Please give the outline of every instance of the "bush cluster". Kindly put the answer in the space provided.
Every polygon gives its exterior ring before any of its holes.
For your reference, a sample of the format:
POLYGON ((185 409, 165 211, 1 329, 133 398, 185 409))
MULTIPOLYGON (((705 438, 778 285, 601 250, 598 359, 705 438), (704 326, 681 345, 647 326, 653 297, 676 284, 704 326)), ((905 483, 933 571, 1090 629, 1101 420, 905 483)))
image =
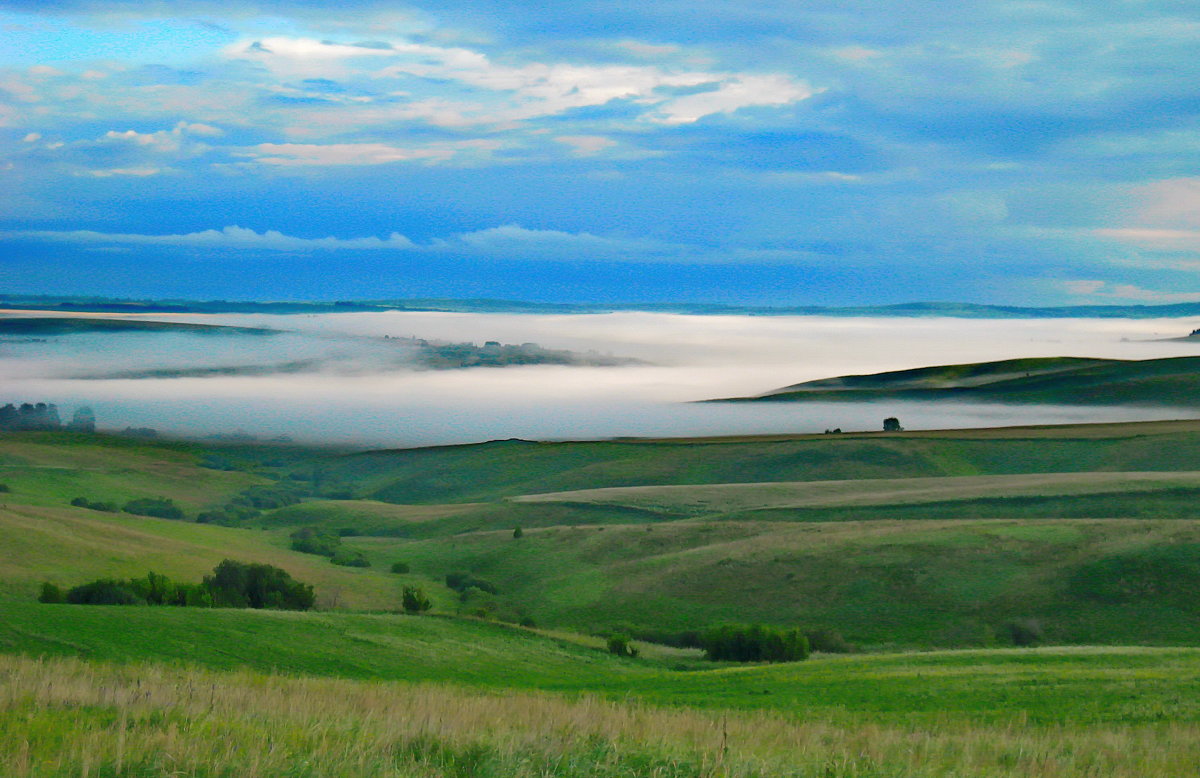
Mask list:
POLYGON ((70 501, 71 506, 86 508, 91 510, 114 513, 119 511, 118 504, 111 502, 91 501, 83 497, 76 497, 70 501))
POLYGON ((782 662, 803 660, 809 656, 809 641, 799 628, 783 628, 760 624, 730 624, 711 628, 702 634, 702 645, 708 659, 714 661, 759 662, 782 662))
POLYGON ((471 573, 459 571, 448 573, 444 579, 447 587, 458 592, 462 595, 467 593, 469 589, 477 589, 488 594, 496 595, 499 591, 494 584, 471 573))
POLYGON ((198 584, 178 583, 161 574, 150 572, 144 577, 124 580, 100 579, 65 590, 50 582, 42 583, 39 602, 99 605, 163 605, 205 607, 264 608, 291 610, 310 610, 316 601, 311 586, 294 580, 285 570, 266 564, 244 563, 226 559, 198 584))
POLYGON ((369 567, 370 563, 361 552, 343 547, 340 535, 325 529, 313 527, 303 527, 292 532, 290 536, 292 549, 300 552, 328 557, 333 564, 351 567, 369 567))
POLYGON ((302 527, 290 533, 291 549, 304 553, 329 557, 333 557, 337 552, 341 544, 341 538, 330 531, 313 527, 302 527))
POLYGON ((627 658, 636 658, 639 654, 638 649, 631 644, 630 637, 623 633, 613 633, 608 636, 606 642, 607 651, 615 656, 627 658))
POLYGON ((129 514, 169 519, 184 519, 184 512, 170 498, 140 498, 127 502, 121 510, 129 514))

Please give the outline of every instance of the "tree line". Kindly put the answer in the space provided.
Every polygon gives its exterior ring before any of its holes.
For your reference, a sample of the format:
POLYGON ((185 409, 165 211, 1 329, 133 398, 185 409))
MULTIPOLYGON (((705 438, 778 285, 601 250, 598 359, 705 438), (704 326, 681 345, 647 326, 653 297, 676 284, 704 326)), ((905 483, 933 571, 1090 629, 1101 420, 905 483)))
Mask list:
MULTIPOLYGON (((0 406, 0 431, 51 430, 59 430, 64 428, 58 408, 55 404, 43 402, 31 403, 26 402, 18 405, 11 403, 0 406)), ((81 406, 75 412, 70 423, 64 427, 71 431, 91 433, 95 431, 95 417, 91 407, 81 406)))
POLYGON ((43 582, 39 602, 96 605, 155 605, 292 610, 309 610, 316 604, 313 586, 295 580, 285 570, 268 564, 240 562, 226 559, 198 584, 174 582, 168 576, 150 571, 145 577, 128 579, 100 579, 64 590, 52 582, 43 582))

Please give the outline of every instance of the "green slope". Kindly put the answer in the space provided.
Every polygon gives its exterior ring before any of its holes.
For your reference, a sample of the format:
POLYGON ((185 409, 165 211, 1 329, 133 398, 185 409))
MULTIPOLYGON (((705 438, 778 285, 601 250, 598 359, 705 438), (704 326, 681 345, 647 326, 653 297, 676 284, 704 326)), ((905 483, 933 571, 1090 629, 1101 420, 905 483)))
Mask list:
POLYGON ((771 509, 911 505, 1003 497, 1050 497, 1108 493, 1150 495, 1156 492, 1200 489, 1200 472, 1143 472, 1048 473, 896 479, 876 479, 689 485, 614 487, 527 495, 510 498, 515 502, 525 504, 556 504, 623 507, 668 516, 697 516, 718 517, 771 509))
POLYGON ((46 605, 0 603, 0 652, 36 655, 83 656, 96 660, 173 662, 219 669, 248 668, 277 673, 364 679, 448 682, 495 689, 526 689, 593 694, 672 705, 782 710, 846 721, 936 722, 950 716, 962 721, 1007 721, 1019 710, 1030 723, 1154 722, 1167 711, 1174 722, 1200 721, 1200 650, 1147 648, 1003 650, 819 658, 785 665, 725 668, 675 660, 622 660, 600 651, 517 628, 479 622, 422 617, 46 605))
POLYGON ((912 519, 901 522, 887 521, 825 523, 676 521, 660 525, 528 528, 519 539, 504 531, 419 540, 364 538, 346 540, 379 563, 397 558, 409 562, 414 573, 436 579, 456 570, 468 570, 498 588, 494 606, 499 614, 522 609, 540 622, 594 630, 628 624, 638 635, 687 630, 725 621, 750 620, 839 629, 849 640, 866 645, 950 646, 1006 644, 1011 622, 1038 619, 1050 641, 1077 644, 1195 644, 1200 641, 1200 520, 930 520, 912 519))
POLYGON ((867 375, 823 379, 785 387, 755 397, 725 398, 719 402, 851 401, 866 402, 881 400, 953 400, 963 402, 1041 403, 1073 405, 1143 405, 1193 407, 1200 404, 1200 357, 1180 357, 1134 361, 1102 360, 1059 357, 931 367, 867 375))
MULTIPOLYGON (((416 579, 389 574, 386 567, 373 570, 334 566, 324 558, 289 550, 286 536, 257 530, 228 528, 125 514, 112 514, 71 507, 60 508, 10 504, 0 506, 0 597, 32 601, 42 580, 70 587, 102 577, 136 577, 153 570, 177 580, 197 582, 223 559, 268 563, 287 569, 296 579, 315 585, 319 607, 394 609, 399 606, 401 587, 416 579)), ((439 601, 450 599, 442 587, 425 585, 439 601)))
POLYGON ((1200 470, 1200 422, 1183 422, 917 433, 756 437, 743 438, 534 443, 515 440, 469 445, 363 453, 329 460, 328 471, 356 484, 360 495, 385 502, 404 503, 481 502, 517 495, 607 487, 898 478, 1058 472, 1200 470))

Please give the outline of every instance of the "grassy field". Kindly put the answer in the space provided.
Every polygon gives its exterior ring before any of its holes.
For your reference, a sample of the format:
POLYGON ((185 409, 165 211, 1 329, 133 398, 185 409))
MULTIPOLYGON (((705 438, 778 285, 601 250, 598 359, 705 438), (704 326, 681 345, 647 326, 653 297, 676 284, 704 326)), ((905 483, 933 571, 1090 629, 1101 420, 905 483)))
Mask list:
MULTIPOLYGON (((950 709, 926 723, 870 710, 848 713, 746 711, 728 713, 583 696, 569 697, 526 692, 487 693, 452 687, 267 676, 253 672, 219 673, 160 666, 111 666, 67 660, 0 659, 0 770, 10 776, 347 776, 577 777, 747 778, 753 777, 892 778, 927 776, 1110 776, 1189 775, 1200 756, 1200 732, 1186 703, 1177 717, 1175 700, 1195 697, 1195 657, 1092 655, 1070 657, 1043 655, 1050 672, 1038 672, 1036 663, 982 664, 985 674, 917 662, 906 677, 928 699, 977 683, 1051 701, 1062 692, 1084 692, 1087 704, 1127 714, 1134 695, 1142 712, 1171 713, 1168 722, 1137 716, 1117 724, 1061 716, 1044 723, 1017 713, 1020 700, 1005 698, 1006 717, 988 721, 950 709), (1166 682, 1146 661, 1183 674, 1166 682)), ((894 671, 880 667, 886 685, 873 698, 886 697, 894 671)))
POLYGON ((416 572, 435 580, 454 570, 468 570, 496 585, 495 612, 512 617, 521 612, 540 622, 594 630, 626 625, 635 631, 682 630, 727 621, 750 620, 838 629, 851 641, 867 646, 941 647, 1006 644, 1010 624, 1034 618, 1052 643, 1200 644, 1200 522, 1185 520, 910 520, 830 523, 676 521, 662 525, 529 528, 519 540, 502 531, 418 540, 359 538, 346 541, 380 563, 401 558, 416 572))
POLYGON ((562 503, 618 506, 672 515, 697 516, 708 515, 717 516, 768 509, 914 504, 998 497, 1050 497, 1104 493, 1135 493, 1148 496, 1156 492, 1200 487, 1200 472, 1159 472, 1041 473, 1014 475, 894 479, 867 479, 838 481, 618 487, 519 496, 511 499, 521 503, 562 503))
POLYGON ((127 664, 153 662, 226 671, 243 669, 284 675, 450 684, 485 690, 524 689, 721 710, 770 710, 842 723, 863 722, 934 725, 949 718, 965 722, 1002 723, 1016 719, 1039 725, 1179 722, 1200 723, 1200 649, 1139 647, 1003 649, 839 656, 819 655, 805 662, 774 665, 730 666, 669 654, 624 660, 587 645, 517 627, 483 621, 421 616, 51 605, 1 603, 0 643, 5 654, 54 657, 84 656, 91 660, 127 664))
MULTIPOLYGON (((414 577, 392 575, 384 570, 356 569, 331 565, 325 558, 289 551, 286 536, 256 530, 218 527, 156 518, 98 512, 80 508, 9 504, 0 509, 0 598, 32 600, 43 580, 69 587, 102 577, 126 578, 145 575, 149 569, 177 580, 197 582, 224 558, 273 564, 287 570, 297 579, 315 585, 321 607, 342 608, 397 609, 402 585, 414 583, 414 577)), ((433 598, 446 601, 450 594, 434 582, 423 582, 433 598)))
POLYGON ((329 470, 355 483, 362 497, 403 504, 490 501, 517 495, 609 487, 873 479, 1049 473, 1176 471, 1200 471, 1200 420, 1163 423, 907 433, 752 437, 725 439, 569 442, 499 441, 477 445, 371 452, 329 460, 329 470))
POLYGON ((1134 776, 1190 774, 1200 754, 1200 422, 1062 428, 680 441, 520 442, 359 454, 277 447, 229 447, 46 433, 0 435, 0 576, 0 776, 822 776, 1134 776), (225 557, 277 565, 316 587, 322 610, 307 613, 189 608, 43 605, 32 601, 37 584, 159 572, 194 582, 225 557), (618 628, 644 634, 695 629, 732 619, 836 629, 865 651, 779 665, 728 666, 704 662, 697 651, 641 643, 641 658, 617 658, 590 632, 618 628), (371 499, 304 499, 231 528, 69 507, 74 496, 118 502, 139 497, 170 497, 194 515, 256 487, 272 488, 318 474, 371 499), (354 570, 288 549, 288 533, 308 524, 340 532, 373 566, 354 570), (418 584, 433 596, 436 615, 397 616, 400 588, 418 584), (475 590, 463 601, 443 583, 456 570, 493 583, 496 594, 475 590), (1040 630, 1043 648, 1010 649, 1014 623, 1040 630), (502 623, 530 616, 543 630, 502 623), (396 560, 410 565, 404 576, 386 572, 396 560))
POLYGON ((1 500, 48 505, 61 505, 80 495, 94 501, 123 503, 141 497, 169 497, 189 511, 220 504, 247 487, 271 483, 266 479, 248 472, 224 471, 199 466, 205 451, 199 446, 111 436, 96 436, 67 433, 0 433, 0 482, 8 486, 12 493, 0 494, 1 500))

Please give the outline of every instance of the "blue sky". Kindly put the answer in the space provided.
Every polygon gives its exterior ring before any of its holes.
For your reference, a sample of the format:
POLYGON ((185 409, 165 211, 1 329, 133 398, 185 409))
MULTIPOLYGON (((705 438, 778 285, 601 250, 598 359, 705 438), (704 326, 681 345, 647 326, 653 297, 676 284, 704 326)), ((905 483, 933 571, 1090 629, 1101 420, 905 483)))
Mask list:
POLYGON ((677 0, 556 3, 354 2, 162 2, 8 0, 0 5, 0 292, 256 298, 474 296, 563 301, 695 301, 833 305, 945 300, 1020 304, 1200 301, 1200 8, 1186 2, 901 2, 677 0))

